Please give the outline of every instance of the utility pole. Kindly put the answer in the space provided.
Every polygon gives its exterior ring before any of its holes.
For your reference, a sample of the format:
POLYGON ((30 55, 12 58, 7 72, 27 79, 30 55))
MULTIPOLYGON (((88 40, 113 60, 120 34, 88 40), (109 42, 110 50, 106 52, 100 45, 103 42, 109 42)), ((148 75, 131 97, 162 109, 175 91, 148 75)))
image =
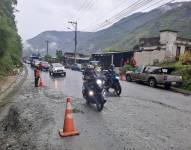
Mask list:
POLYGON ((49 46, 49 42, 50 41, 46 40, 47 46, 47 54, 48 56, 49 46))
POLYGON ((74 39, 75 45, 74 58, 76 64, 76 58, 77 44, 77 20, 76 22, 72 21, 67 22, 71 24, 74 26, 75 30, 75 41, 74 39))

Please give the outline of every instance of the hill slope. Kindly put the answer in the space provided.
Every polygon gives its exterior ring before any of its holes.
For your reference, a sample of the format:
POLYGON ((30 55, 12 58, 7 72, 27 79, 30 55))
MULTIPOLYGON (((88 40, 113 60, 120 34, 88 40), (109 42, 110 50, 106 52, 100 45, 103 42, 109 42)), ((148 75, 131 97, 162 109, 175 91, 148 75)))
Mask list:
POLYGON ((188 2, 184 3, 180 6, 168 11, 162 15, 151 20, 143 25, 144 26, 139 27, 128 33, 128 36, 124 36, 122 40, 118 43, 113 44, 115 45, 110 46, 119 50, 123 50, 127 47, 131 48, 138 42, 139 38, 146 37, 155 37, 159 35, 159 31, 161 30, 168 29, 179 31, 179 35, 182 36, 184 36, 188 38, 191 38, 191 27, 190 29, 191 21, 191 2, 188 2))
MULTIPOLYGON (((184 36, 191 37, 191 28, 189 28, 190 24, 191 16, 191 2, 185 2, 183 3, 171 3, 164 6, 145 13, 137 13, 123 19, 106 29, 96 32, 78 32, 78 51, 88 52, 86 51, 94 52, 100 50, 105 50, 112 49, 120 51, 131 50, 134 45, 137 44, 139 37, 158 36, 160 29, 171 29, 180 31, 184 36)), ((27 41, 30 45, 33 50, 39 48, 45 52, 46 47, 45 40, 51 41, 50 46, 51 52, 54 53, 57 48, 63 49, 65 51, 74 51, 74 41, 73 43, 74 34, 75 33, 71 32, 47 31, 46 31, 31 39, 27 41)))
POLYGON ((13 69, 16 65, 20 65, 21 63, 20 61, 22 53, 22 49, 21 40, 18 34, 17 35, 17 30, 16 28, 14 12, 15 10, 14 6, 16 5, 17 1, 7 0, 1 0, 0 3, 0 79, 4 76, 11 73, 13 69))

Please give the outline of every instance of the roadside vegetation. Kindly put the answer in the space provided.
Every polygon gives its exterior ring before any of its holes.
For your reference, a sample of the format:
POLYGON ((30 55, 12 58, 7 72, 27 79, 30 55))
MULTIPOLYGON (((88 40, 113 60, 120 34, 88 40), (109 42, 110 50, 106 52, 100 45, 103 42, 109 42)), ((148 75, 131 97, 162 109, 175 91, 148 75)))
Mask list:
POLYGON ((183 84, 181 88, 183 88, 183 89, 191 91, 191 55, 185 54, 187 55, 180 56, 179 61, 173 62, 165 62, 160 65, 166 67, 171 67, 175 68, 177 74, 181 75, 183 78, 183 84))
POLYGON ((15 21, 15 17, 14 12, 16 12, 15 5, 16 7, 17 1, 18 0, 1 0, 0 3, 0 80, 2 80, 5 76, 14 74, 13 73, 15 68, 21 66, 22 47, 21 40, 20 36, 18 35, 15 21))

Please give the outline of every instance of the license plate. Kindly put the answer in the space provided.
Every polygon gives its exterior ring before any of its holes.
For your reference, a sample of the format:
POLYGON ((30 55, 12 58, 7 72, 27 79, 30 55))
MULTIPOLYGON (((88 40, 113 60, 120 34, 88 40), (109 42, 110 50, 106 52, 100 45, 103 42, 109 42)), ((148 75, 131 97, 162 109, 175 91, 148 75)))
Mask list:
POLYGON ((176 85, 176 82, 172 82, 172 85, 176 85))

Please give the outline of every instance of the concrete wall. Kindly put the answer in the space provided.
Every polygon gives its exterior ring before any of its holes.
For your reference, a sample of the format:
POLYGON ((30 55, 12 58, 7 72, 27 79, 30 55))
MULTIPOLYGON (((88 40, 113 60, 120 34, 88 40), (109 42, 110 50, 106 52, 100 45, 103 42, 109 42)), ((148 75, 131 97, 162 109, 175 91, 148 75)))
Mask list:
POLYGON ((177 32, 167 31, 162 31, 164 32, 160 32, 160 43, 162 44, 166 44, 166 50, 168 55, 172 55, 170 56, 166 56, 169 57, 175 57, 176 55, 177 46, 176 44, 177 36, 177 32))
POLYGON ((180 54, 184 54, 185 50, 185 46, 182 45, 180 48, 180 54))
POLYGON ((136 61, 138 66, 141 65, 152 65, 154 60, 158 59, 159 62, 162 62, 164 60, 166 52, 163 50, 158 51, 160 50, 155 50, 153 51, 148 51, 136 52, 134 53, 134 57, 136 61))

